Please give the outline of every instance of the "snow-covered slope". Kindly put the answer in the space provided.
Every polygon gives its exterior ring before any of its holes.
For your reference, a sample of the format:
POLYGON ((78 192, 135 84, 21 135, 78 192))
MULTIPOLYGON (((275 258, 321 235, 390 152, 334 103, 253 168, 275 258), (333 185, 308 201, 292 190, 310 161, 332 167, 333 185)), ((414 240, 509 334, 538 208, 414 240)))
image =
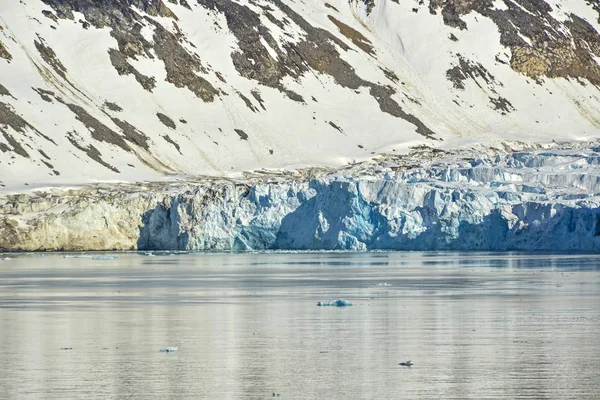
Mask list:
POLYGON ((298 168, 318 165, 341 166, 380 154, 403 153, 421 143, 440 148, 468 147, 475 143, 492 144, 501 139, 541 142, 598 138, 600 131, 600 3, 596 0, 304 0, 10 0, 0 1, 0 187, 12 191, 43 186, 70 185, 101 181, 156 181, 167 177, 234 176, 245 170, 298 168))

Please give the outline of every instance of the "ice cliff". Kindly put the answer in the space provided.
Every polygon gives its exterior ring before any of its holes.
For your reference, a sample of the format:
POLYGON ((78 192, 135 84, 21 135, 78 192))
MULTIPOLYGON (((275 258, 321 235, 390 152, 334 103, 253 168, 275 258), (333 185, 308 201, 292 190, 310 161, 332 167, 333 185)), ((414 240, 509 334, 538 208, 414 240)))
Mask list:
POLYGON ((384 249, 413 250, 451 249, 456 250, 569 250, 600 251, 600 148, 591 147, 575 149, 552 148, 502 153, 450 153, 422 149, 403 157, 382 157, 338 171, 322 171, 304 179, 274 174, 239 182, 215 181, 162 186, 155 185, 81 189, 65 192, 44 192, 7 196, 0 199, 0 248, 11 250, 171 249, 192 250, 330 249, 351 250, 384 249))

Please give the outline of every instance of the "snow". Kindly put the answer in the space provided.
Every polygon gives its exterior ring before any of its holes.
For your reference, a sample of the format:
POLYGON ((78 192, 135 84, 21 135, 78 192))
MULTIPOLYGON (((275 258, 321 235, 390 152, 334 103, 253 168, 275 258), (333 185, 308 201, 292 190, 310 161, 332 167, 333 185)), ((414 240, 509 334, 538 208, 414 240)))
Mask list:
MULTIPOLYGON (((170 3, 166 4, 178 15, 177 24, 185 38, 181 45, 198 56, 208 72, 198 73, 224 94, 211 103, 205 103, 185 88, 178 88, 166 81, 163 61, 141 57, 127 61, 141 73, 155 77, 157 86, 151 93, 143 89, 132 75, 119 75, 110 63, 107 50, 118 48, 109 28, 84 30, 78 22, 84 15, 77 13, 75 21, 61 20, 57 23, 43 16, 41 12, 50 8, 40 0, 26 2, 2 2, 0 39, 14 57, 10 63, 0 60, 0 81, 13 95, 1 98, 35 127, 55 141, 55 145, 28 131, 25 135, 8 130, 21 141, 31 158, 0 153, 0 180, 4 191, 22 191, 49 186, 82 185, 98 182, 133 182, 206 176, 234 177, 245 171, 262 169, 281 170, 316 166, 340 167, 389 152, 406 153, 411 145, 426 144, 451 149, 474 143, 489 144, 501 139, 549 143, 553 140, 595 139, 599 135, 600 97, 596 87, 562 79, 545 79, 543 85, 532 84, 528 78, 495 61, 497 55, 510 60, 510 51, 500 45, 498 29, 491 20, 472 14, 463 16, 469 29, 462 31, 444 25, 440 15, 431 15, 423 5, 414 13, 415 2, 378 1, 369 15, 362 1, 330 0, 339 13, 319 1, 285 2, 315 27, 329 31, 351 48, 348 52, 338 49, 342 59, 350 63, 360 78, 387 85, 398 92, 392 98, 436 133, 436 141, 429 140, 416 133, 413 124, 380 111, 379 105, 364 86, 355 91, 337 85, 332 77, 312 71, 296 80, 287 77, 283 84, 304 98, 304 103, 292 101, 278 90, 240 76, 231 59, 231 53, 239 49, 238 41, 227 27, 225 16, 194 3, 193 10, 170 3), (120 132, 109 117, 127 121, 149 137, 150 150, 129 153, 113 145, 93 140, 87 128, 61 103, 43 101, 31 88, 51 90, 64 100, 80 106, 111 129, 120 132), (502 84, 492 89, 512 103, 516 110, 503 117, 489 105, 490 89, 467 79, 464 92, 453 88, 445 73, 457 62, 456 53, 473 62, 481 63, 502 84), (375 48, 375 57, 368 56, 345 37, 329 19, 330 15, 363 34, 375 48), (33 43, 40 35, 67 69, 67 83, 43 61, 33 43), (96 146, 104 161, 120 170, 120 174, 105 168, 71 145, 65 132, 76 132, 82 146, 96 146), (175 131, 167 128, 155 117, 158 111, 170 116, 177 124, 175 131), (105 101, 117 103, 124 111, 107 114, 102 108, 105 101), (55 175, 44 165, 37 149, 42 150, 60 175, 55 175), (266 112, 250 94, 254 89, 261 93, 266 112), (248 98, 259 111, 250 110, 236 92, 248 98), (398 82, 390 81, 382 71, 382 67, 396 74, 398 82), (233 129, 243 129, 250 139, 241 140, 233 129), (163 138, 166 134, 180 146, 181 153, 163 138), (332 128, 330 121, 342 128, 343 134, 332 128), (452 33, 459 39, 456 43, 447 39, 452 33), (224 77, 226 84, 217 78, 216 71, 224 77)), ((307 34, 287 17, 276 4, 262 1, 239 3, 254 10, 279 47, 300 42, 307 34), (275 19, 288 21, 280 28, 266 17, 262 7, 268 4, 275 19)), ((555 16, 563 21, 572 11, 600 30, 592 6, 576 0, 553 2, 555 16)), ((172 19, 150 17, 170 31, 174 31, 172 19)), ((153 25, 146 22, 141 31, 146 40, 152 40, 153 25)), ((277 52, 261 37, 261 42, 273 58, 277 52)), ((494 2, 498 9, 504 7, 501 1, 494 2)))

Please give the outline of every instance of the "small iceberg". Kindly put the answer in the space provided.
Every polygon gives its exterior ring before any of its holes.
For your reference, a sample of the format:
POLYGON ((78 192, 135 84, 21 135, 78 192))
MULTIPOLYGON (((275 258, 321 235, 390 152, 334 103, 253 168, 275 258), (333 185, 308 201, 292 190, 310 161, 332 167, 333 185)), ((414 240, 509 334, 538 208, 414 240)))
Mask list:
POLYGON ((171 352, 176 352, 178 351, 178 347, 167 347, 159 350, 161 351, 159 352, 164 352, 168 353, 171 352))
POLYGON ((0 261, 4 261, 11 260, 11 258, 9 257, 2 257, 4 258, 0 258, 0 261))
POLYGON ((91 259, 92 257, 93 256, 83 255, 66 255, 62 258, 69 259, 67 258, 72 258, 91 259))
POLYGON ((390 284, 385 282, 382 282, 375 284, 375 286, 380 287, 388 287, 393 285, 390 284))
POLYGON ((93 260, 114 260, 118 258, 117 256, 96 256, 98 257, 93 257, 93 260))
POLYGON ((354 305, 350 302, 344 299, 337 299, 339 300, 334 300, 327 302, 320 302, 322 301, 317 302, 317 306, 323 306, 342 307, 350 306, 354 305))
POLYGON ((410 367, 410 366, 414 365, 410 359, 409 361, 401 362, 400 361, 399 365, 404 366, 410 367))

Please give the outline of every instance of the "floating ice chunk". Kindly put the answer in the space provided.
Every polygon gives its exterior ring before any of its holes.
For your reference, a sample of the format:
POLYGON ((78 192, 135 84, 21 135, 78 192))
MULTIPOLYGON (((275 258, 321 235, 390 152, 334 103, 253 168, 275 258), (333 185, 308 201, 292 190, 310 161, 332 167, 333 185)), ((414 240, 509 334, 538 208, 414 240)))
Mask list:
POLYGON ((117 256, 96 256, 98 257, 93 257, 93 260, 114 260, 118 258, 117 256))
POLYGON ((404 366, 411 367, 409 366, 415 365, 411 362, 413 361, 408 360, 410 361, 400 362, 399 365, 404 366))
POLYGON ((4 258, 0 258, 0 261, 4 261, 11 260, 11 258, 9 257, 2 257, 4 258))
POLYGON ((172 352, 176 352, 178 351, 178 347, 167 347, 159 350, 161 351, 159 352, 168 352, 166 353, 172 352))
POLYGON ((342 299, 337 299, 339 300, 334 300, 327 302, 317 302, 317 306, 327 306, 342 307, 350 306, 354 305, 350 302, 346 300, 342 299))
POLYGON ((382 287, 388 287, 393 285, 390 284, 385 282, 382 282, 375 284, 375 286, 382 287))
POLYGON ((74 258, 91 259, 92 257, 93 256, 84 255, 66 255, 62 258, 74 258))

